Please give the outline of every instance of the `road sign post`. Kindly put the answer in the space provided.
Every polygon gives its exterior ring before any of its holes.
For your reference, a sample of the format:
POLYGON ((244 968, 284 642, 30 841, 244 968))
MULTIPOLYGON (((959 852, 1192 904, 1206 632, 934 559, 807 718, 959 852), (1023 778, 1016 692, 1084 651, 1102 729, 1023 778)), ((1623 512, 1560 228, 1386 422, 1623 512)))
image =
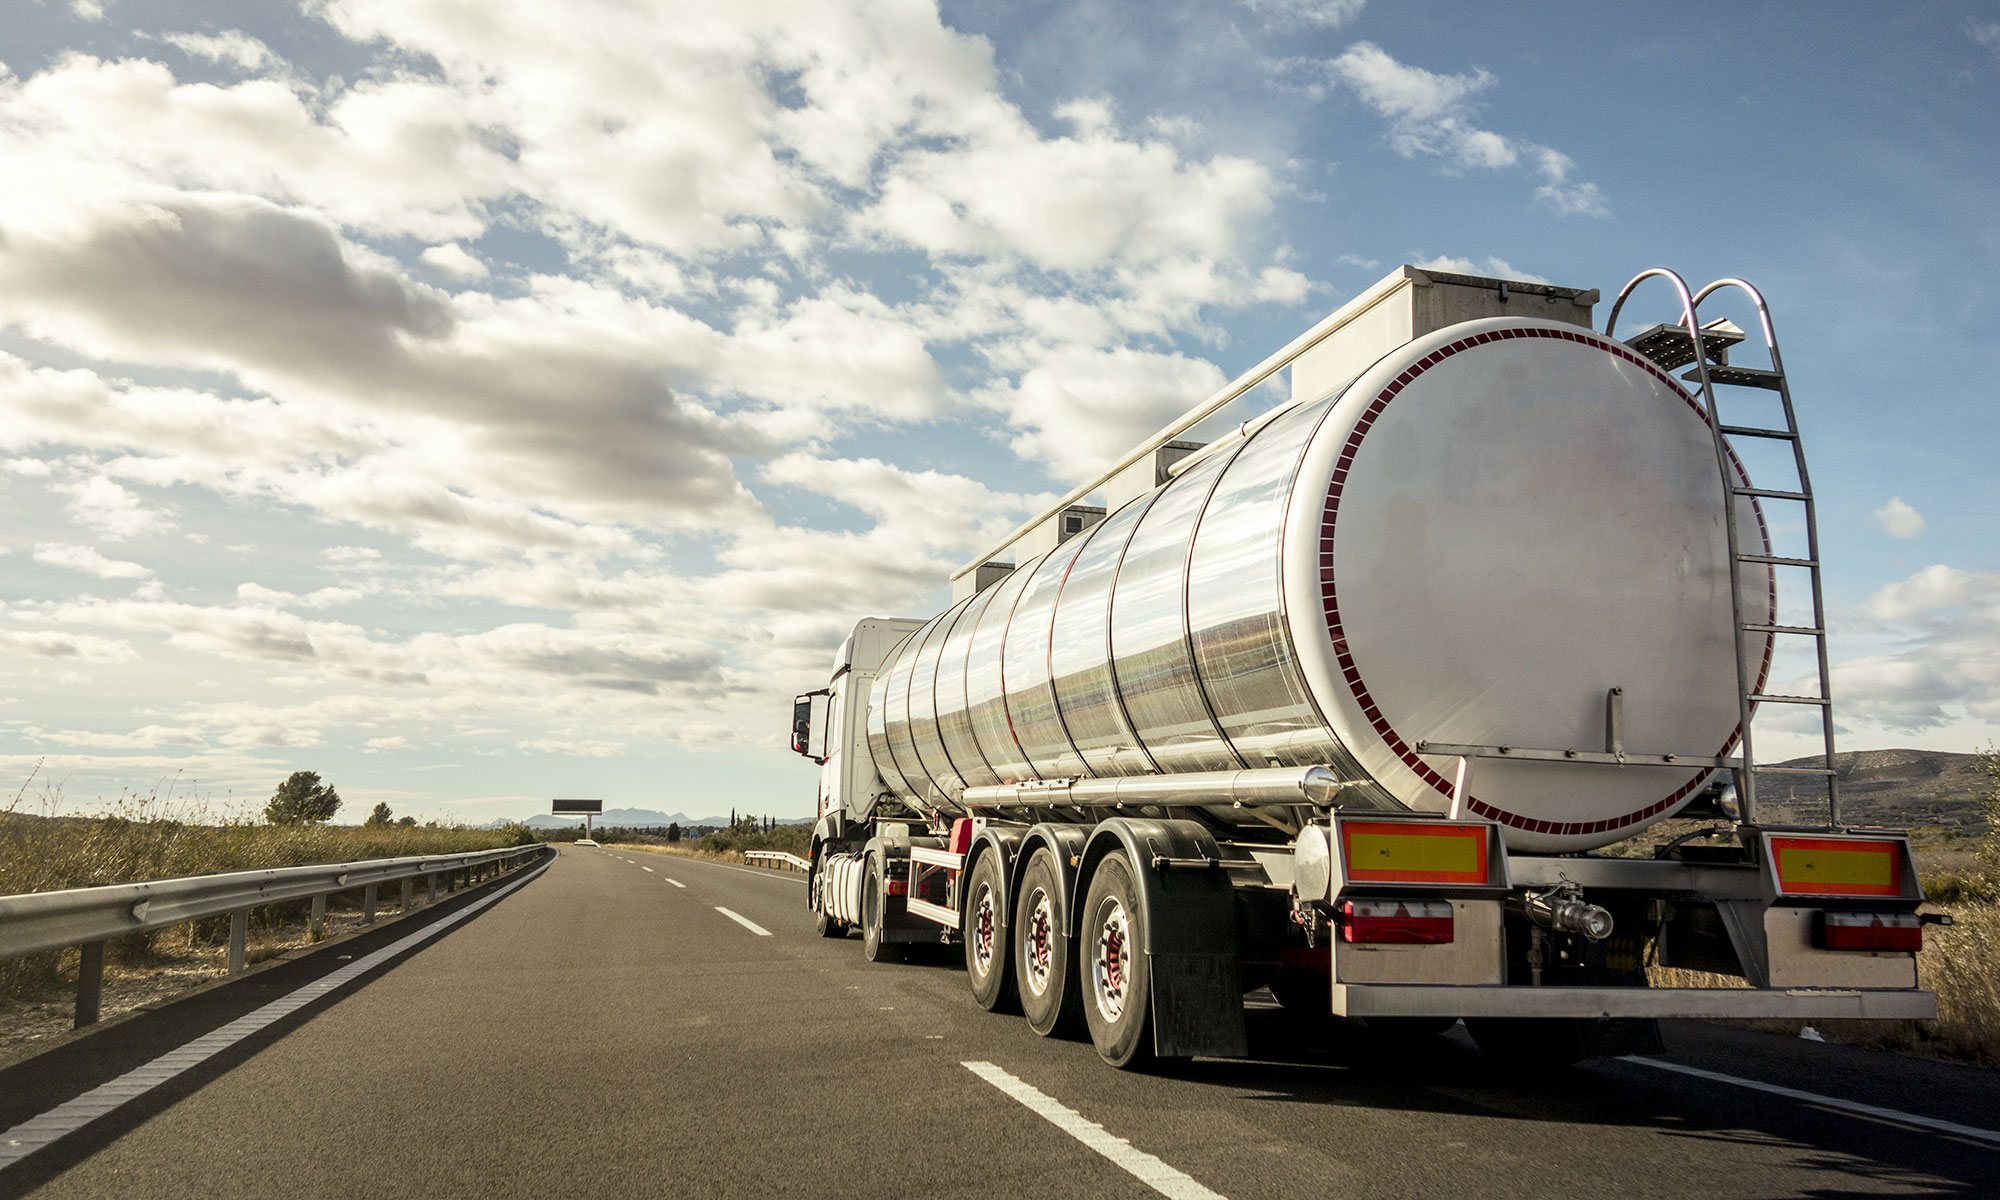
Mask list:
POLYGON ((554 799, 552 803, 552 816, 583 816, 587 824, 583 842, 595 845, 592 833, 592 818, 603 812, 603 801, 595 799, 554 799))

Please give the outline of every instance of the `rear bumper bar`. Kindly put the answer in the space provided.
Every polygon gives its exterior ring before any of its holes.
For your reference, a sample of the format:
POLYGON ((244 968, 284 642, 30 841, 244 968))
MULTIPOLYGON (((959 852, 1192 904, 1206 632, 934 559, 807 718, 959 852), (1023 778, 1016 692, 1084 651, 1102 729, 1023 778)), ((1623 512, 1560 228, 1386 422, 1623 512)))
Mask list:
POLYGON ((1350 1017, 1483 1017, 1773 1019, 1935 1019, 1937 1009, 1935 993, 1914 989, 1762 989, 1746 988, 1678 989, 1372 984, 1335 984, 1332 989, 1332 1013, 1350 1017))

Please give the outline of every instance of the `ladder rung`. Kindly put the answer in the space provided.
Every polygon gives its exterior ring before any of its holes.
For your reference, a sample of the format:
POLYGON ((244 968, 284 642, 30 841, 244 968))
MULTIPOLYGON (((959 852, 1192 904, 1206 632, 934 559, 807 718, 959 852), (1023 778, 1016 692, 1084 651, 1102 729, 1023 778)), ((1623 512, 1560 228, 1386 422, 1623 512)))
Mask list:
POLYGON ((1788 491, 1747 487, 1736 487, 1732 485, 1731 490, 1733 495, 1800 501, 1810 501, 1812 497, 1809 492, 1797 491, 1788 491))
POLYGON ((1826 776, 1830 777, 1837 775, 1837 771, 1825 768, 1781 767, 1770 767, 1758 766, 1753 768, 1755 773, 1778 773, 1826 776))
POLYGON ((1719 427, 1723 434, 1796 441, 1799 436, 1793 431, 1740 426, 1723 425, 1719 427))
MULTIPOLYGON (((1719 365, 1711 365, 1708 369, 1708 377, 1712 383, 1763 388, 1769 390, 1781 390, 1785 378, 1777 372, 1762 369, 1719 365)), ((1691 371, 1680 376, 1684 381, 1699 382, 1698 372, 1691 371)))
POLYGON ((1824 706, 1830 702, 1826 699, 1821 697, 1802 696, 1779 694, 1757 694, 1753 693, 1747 697, 1752 702, 1767 702, 1824 706))
POLYGON ((1773 565, 1781 565, 1814 568, 1819 567, 1818 560, 1766 555, 1743 555, 1739 556, 1741 562, 1773 565))
POLYGON ((1745 632, 1754 632, 1819 636, 1825 632, 1822 628, 1772 624, 1747 624, 1741 627, 1745 632))

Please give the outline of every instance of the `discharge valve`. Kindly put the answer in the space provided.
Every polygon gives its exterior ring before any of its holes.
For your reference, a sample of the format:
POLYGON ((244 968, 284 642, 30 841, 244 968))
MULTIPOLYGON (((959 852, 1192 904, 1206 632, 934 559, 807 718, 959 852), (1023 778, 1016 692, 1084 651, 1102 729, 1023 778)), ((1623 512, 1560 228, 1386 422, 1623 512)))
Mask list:
POLYGON ((1540 891, 1526 893, 1516 904, 1516 908, 1536 924, 1556 931, 1579 934, 1593 941, 1601 941, 1610 937, 1614 927, 1613 915, 1605 908, 1583 901, 1581 887, 1573 881, 1566 880, 1554 886, 1540 891))

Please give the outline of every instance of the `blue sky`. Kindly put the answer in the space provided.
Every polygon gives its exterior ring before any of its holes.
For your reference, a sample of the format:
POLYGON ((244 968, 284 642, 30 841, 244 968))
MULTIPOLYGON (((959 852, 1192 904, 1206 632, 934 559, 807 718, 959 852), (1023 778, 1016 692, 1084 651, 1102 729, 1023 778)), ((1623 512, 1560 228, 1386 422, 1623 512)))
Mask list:
MULTIPOLYGON (((350 803, 455 820, 532 815, 558 794, 685 812, 809 812, 813 770, 782 752, 788 696, 813 685, 854 617, 934 612, 951 569, 1098 466, 1402 262, 1605 290, 1652 266, 1754 281, 1772 300, 1818 490, 1843 748, 1982 749, 2000 726, 2000 554, 1996 554, 1995 280, 2000 278, 2000 17, 1989 5, 1687 5, 1683 22, 1612 6, 1267 0, 1230 4, 780 2, 684 7, 514 0, 316 0, 305 5, 28 0, 0 37, 0 798, 85 811, 168 790, 219 813, 253 809, 291 769, 319 770, 350 803)), ((1642 293, 1632 327, 1665 317, 1664 292, 1642 293)), ((1784 730, 1763 733, 1764 757, 1809 748, 1784 730)))

